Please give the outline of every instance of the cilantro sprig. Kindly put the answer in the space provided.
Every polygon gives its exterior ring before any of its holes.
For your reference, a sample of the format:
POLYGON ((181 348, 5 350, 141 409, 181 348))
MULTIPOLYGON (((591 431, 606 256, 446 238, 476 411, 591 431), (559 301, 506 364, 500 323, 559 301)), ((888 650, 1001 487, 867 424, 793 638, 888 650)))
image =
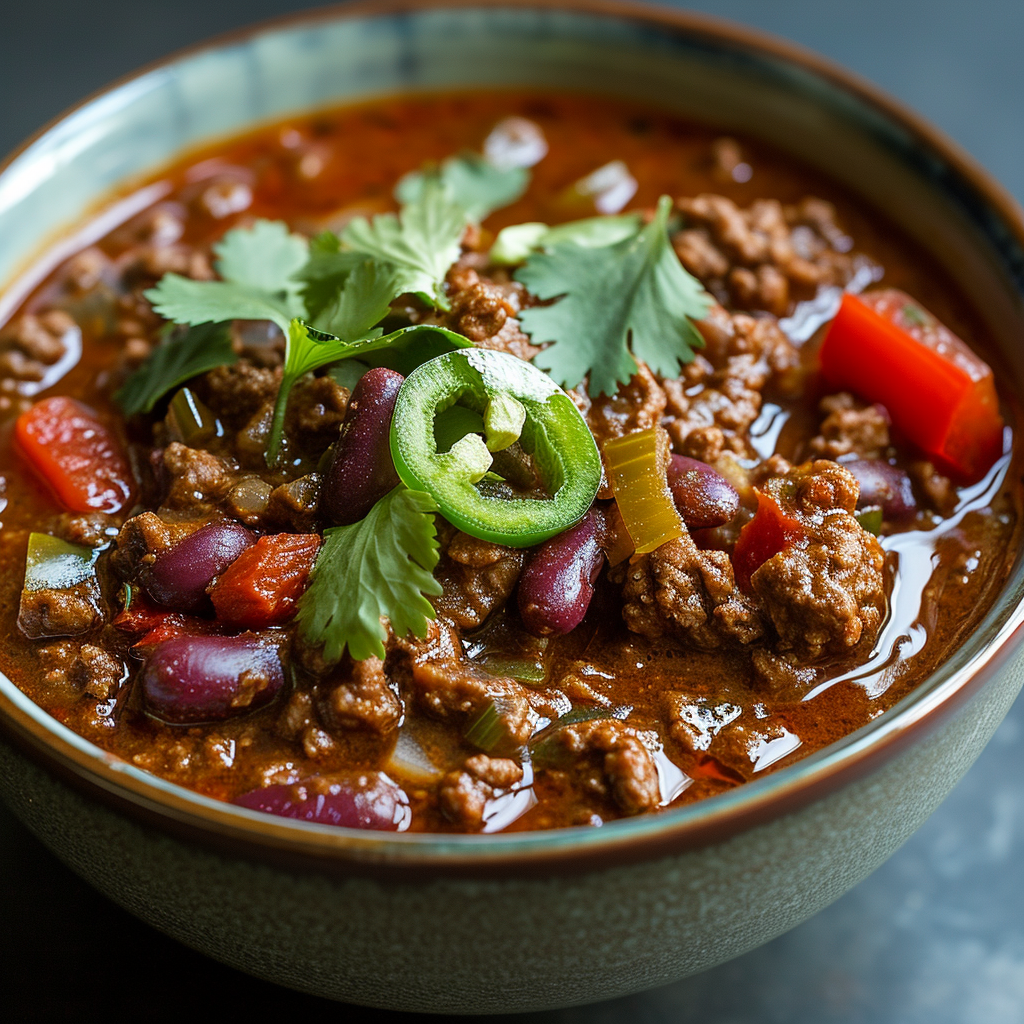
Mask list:
POLYGON ((151 354, 127 379, 114 396, 127 417, 150 412, 164 395, 194 377, 222 365, 228 365, 236 361, 237 357, 232 348, 230 335, 226 324, 205 323, 191 328, 178 338, 173 330, 156 347, 151 354))
POLYGON ((693 361, 694 351, 705 343, 691 321, 704 318, 711 302, 701 286, 682 266, 671 245, 667 228, 672 200, 663 195, 651 222, 629 237, 609 245, 595 247, 563 242, 531 255, 514 276, 541 300, 558 299, 553 304, 525 309, 521 315, 523 328, 537 344, 550 343, 533 361, 563 387, 576 387, 589 375, 590 394, 613 394, 636 373, 638 359, 663 376, 678 376, 682 364, 693 361))
POLYGON ((372 656, 383 658, 386 630, 382 620, 387 619, 397 636, 412 633, 422 639, 435 612, 426 596, 439 596, 443 590, 432 574, 439 558, 434 517, 436 506, 428 494, 400 486, 378 501, 364 519, 351 525, 325 530, 323 545, 312 572, 310 585, 298 604, 297 619, 304 637, 323 646, 324 659, 331 663, 340 659, 347 647, 352 659, 362 660, 372 656))
POLYGON ((155 287, 144 292, 156 311, 165 318, 181 324, 196 325, 234 320, 272 320, 285 331, 292 318, 307 315, 294 277, 308 259, 306 239, 290 233, 283 222, 259 220, 250 228, 230 231, 213 247, 217 258, 214 265, 222 281, 197 281, 172 273, 166 274, 155 287))

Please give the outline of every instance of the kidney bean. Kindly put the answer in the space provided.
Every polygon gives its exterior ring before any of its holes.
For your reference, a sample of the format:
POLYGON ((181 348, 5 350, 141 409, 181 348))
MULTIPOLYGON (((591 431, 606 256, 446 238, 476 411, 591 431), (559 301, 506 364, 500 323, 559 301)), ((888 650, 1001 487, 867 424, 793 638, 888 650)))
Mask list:
POLYGON ((398 485, 399 481, 390 453, 389 434, 396 398, 405 377, 386 368, 373 368, 363 375, 352 393, 331 463, 328 469, 321 494, 321 508, 330 522, 340 526, 355 523, 364 517, 378 500, 398 485))
POLYGON ((722 525, 732 520, 739 508, 739 495, 733 486, 713 468, 705 463, 674 453, 669 462, 667 474, 668 484, 676 507, 689 529, 709 528, 722 525))
POLYGON ((261 812, 320 824, 385 831, 402 831, 407 828, 411 817, 408 798, 404 791, 385 774, 378 772, 349 773, 309 779, 292 785, 279 784, 248 792, 234 799, 237 805, 261 812))
POLYGON ((896 522, 913 517, 918 510, 910 479, 904 471, 881 460, 862 459, 841 463, 857 480, 860 487, 860 494, 857 505, 858 509, 873 506, 881 506, 884 519, 896 522))
POLYGON ((180 636, 160 642, 152 651, 142 669, 141 682, 146 709, 156 717, 173 724, 191 724, 223 720, 267 704, 283 686, 284 675, 277 647, 258 634, 246 633, 236 636, 180 636))
POLYGON ((208 604, 206 589, 213 579, 227 568, 255 539, 253 534, 238 523, 228 521, 207 524, 157 555, 153 564, 145 568, 140 575, 140 582, 150 597, 160 604, 177 610, 193 612, 203 610, 208 604))
POLYGON ((592 508, 577 525, 542 544, 530 555, 519 581, 518 602, 523 623, 530 632, 538 636, 561 635, 569 632, 581 622, 586 613, 594 593, 594 586, 605 558, 598 541, 598 515, 592 508))

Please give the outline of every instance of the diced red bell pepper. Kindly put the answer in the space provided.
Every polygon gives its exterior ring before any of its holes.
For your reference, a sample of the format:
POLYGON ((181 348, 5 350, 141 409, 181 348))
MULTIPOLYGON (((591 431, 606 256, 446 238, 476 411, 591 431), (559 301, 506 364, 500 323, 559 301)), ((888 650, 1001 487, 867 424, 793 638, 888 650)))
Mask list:
POLYGON ((134 480, 126 455, 118 439, 86 405, 65 396, 54 396, 37 403, 16 419, 14 439, 31 467, 67 509, 77 512, 117 512, 129 502, 134 488, 134 480))
POLYGON ((736 581, 741 589, 748 590, 752 574, 770 558, 794 544, 805 536, 806 531, 799 521, 783 512, 775 499, 755 488, 758 505, 755 515, 741 530, 734 548, 732 559, 736 581))
POLYGON ((854 392, 863 399, 885 405, 895 427, 949 474, 963 481, 977 481, 1001 454, 1003 428, 992 370, 971 349, 907 294, 897 290, 880 290, 857 297, 847 293, 822 343, 819 356, 822 372, 831 385, 854 392))
POLYGON ((257 629, 284 622, 293 615, 298 601, 305 589, 320 546, 320 537, 315 534, 281 534, 263 537, 241 554, 216 581, 210 595, 219 620, 233 627, 257 629))

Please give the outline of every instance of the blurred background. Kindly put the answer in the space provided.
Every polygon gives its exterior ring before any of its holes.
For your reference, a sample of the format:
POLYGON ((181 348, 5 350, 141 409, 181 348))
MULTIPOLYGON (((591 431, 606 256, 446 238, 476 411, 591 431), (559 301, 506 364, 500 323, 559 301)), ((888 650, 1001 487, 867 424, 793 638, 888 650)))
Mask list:
MULTIPOLYGON (((662 1024, 1019 1024, 1024 1018, 1024 702, 1022 697, 972 770, 934 816, 885 866, 830 908, 771 944, 695 978, 632 997, 587 1007, 506 1019, 524 1024, 662 1024)), ((340 1015, 353 1024, 382 1022, 400 1015, 339 1006, 259 982, 207 960, 134 920, 80 882, 0 807, 0 961, 3 965, 2 1016, 11 1022, 176 1021, 198 1009, 227 1020, 340 1015)), ((813 0, 709 0, 672 5, 742 22, 788 38, 845 65, 915 108, 956 139, 1024 204, 1024 1, 1016 0, 858 0, 844 5, 813 0)), ((300 0, 131 0, 35 0, 3 7, 4 57, 0 64, 0 151, 5 153, 73 102, 138 66, 217 33, 311 6, 300 0)))

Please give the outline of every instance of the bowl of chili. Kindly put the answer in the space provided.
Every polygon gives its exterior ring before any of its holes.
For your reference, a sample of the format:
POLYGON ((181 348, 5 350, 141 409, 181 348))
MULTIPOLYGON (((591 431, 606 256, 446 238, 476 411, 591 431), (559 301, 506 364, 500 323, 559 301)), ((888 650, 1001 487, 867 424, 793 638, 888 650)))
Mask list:
MULTIPOLYGON (((1021 212, 957 148, 868 86, 776 40, 696 18, 604 4, 396 4, 316 13, 189 52, 91 99, 31 141, 0 170, 5 318, 17 311, 65 347, 90 333, 97 346, 61 383, 41 377, 8 391, 14 450, 35 474, 8 488, 5 566, 19 564, 10 606, 12 645, 45 638, 46 654, 13 655, 1 687, 5 797, 26 823, 87 879, 156 926, 242 969, 339 1000, 462 1013, 554 1006, 606 997, 694 973, 774 937, 881 864, 960 778, 1021 689, 1013 391, 1021 382, 1021 212), (779 592, 790 617, 771 617, 772 636, 794 635, 754 679, 772 728, 738 733, 752 779, 702 742, 733 722, 727 700, 680 699, 687 669, 665 670, 665 660, 705 658, 725 634, 689 633, 682 648, 628 645, 637 674, 659 679, 657 697, 690 741, 685 772, 608 700, 578 701, 560 718, 514 717, 518 689, 491 687, 481 707, 452 654, 440 673, 380 627, 337 633, 338 613, 304 599, 306 580, 334 580, 333 590, 356 595, 362 579, 327 547, 366 520, 377 539, 400 521, 395 547, 413 566, 400 601, 382 607, 394 635, 427 633, 438 561, 422 519, 437 512, 465 537, 473 566, 487 546, 536 550, 519 577, 518 618, 503 646, 473 626, 455 637, 468 657, 494 657, 488 677, 551 686, 545 651, 585 623, 607 560, 624 587, 658 580, 658 554, 695 536, 708 573, 730 550, 738 592, 779 592), (536 181, 547 189, 540 207, 510 192, 496 220, 463 205, 454 258, 493 287, 516 280, 536 301, 515 308, 534 362, 498 349, 447 269, 404 271, 413 311, 397 322, 315 299, 313 284, 385 272, 367 260, 451 168, 448 199, 473 197, 475 160, 446 164, 444 152, 382 158, 369 184, 317 197, 317 165, 329 160, 329 117, 303 113, 358 102, 364 122, 392 132, 399 100, 449 125, 513 116, 548 126, 572 115, 633 137, 629 169, 573 177, 537 164, 536 181), (196 521, 167 514, 117 599, 140 662, 134 747, 106 744, 123 679, 103 680, 110 581, 102 557, 113 527, 149 504, 135 438, 103 408, 90 381, 99 367, 119 374, 125 417, 157 415, 165 443, 155 473, 171 473, 180 513, 212 465, 182 453, 246 426, 188 384, 235 362, 247 339, 219 329, 225 321, 275 324, 286 355, 278 393, 319 380, 333 439, 310 469, 285 401, 270 404, 257 440, 265 467, 225 483, 235 514, 196 521), (208 766, 273 735, 202 733, 241 707, 248 715, 296 691, 280 630, 297 615, 326 656, 401 661, 403 699, 436 702, 461 685, 462 737, 472 755, 448 774, 449 797, 417 797, 414 753, 372 767, 366 754, 313 784, 275 751, 260 763, 262 783, 246 793, 208 766), (816 751, 761 776, 796 750, 777 692, 803 687, 799 701, 832 677, 801 681, 800 641, 826 649, 765 567, 821 541, 822 521, 837 525, 882 583, 855 598, 843 627, 875 636, 894 624, 884 566, 921 560, 901 523, 969 533, 971 555, 949 574, 966 599, 944 608, 911 687, 897 685, 928 629, 913 615, 860 689, 889 701, 845 734, 827 721, 816 751), (781 396, 789 378, 820 372, 831 415, 891 431, 933 467, 913 482, 900 458, 872 458, 821 426, 822 467, 755 473, 743 462, 688 445, 663 407, 625 430, 614 398, 639 361, 674 379, 722 343, 723 315, 748 352, 756 333, 819 316, 807 372, 799 353, 773 341, 770 375, 781 396), (773 148, 854 199, 840 203, 870 251, 847 264, 848 236, 833 236, 829 250, 840 283, 823 317, 820 287, 772 310, 775 259, 750 258, 698 277, 706 292, 677 268, 700 268, 693 247, 719 242, 714 218, 738 205, 748 152, 757 173, 772 167, 773 148), (200 254, 218 237, 216 275, 178 237, 130 257, 98 246, 153 310, 188 330, 191 363, 143 337, 153 373, 115 362, 143 332, 86 326, 95 309, 34 310, 30 303, 71 259, 144 214, 149 231, 174 231, 174 204, 205 207, 200 254), (325 533, 297 517, 288 531, 245 519, 261 491, 314 474, 360 484, 341 488, 325 533), (701 173, 738 199, 718 215, 697 203, 661 199, 665 145, 696 119, 709 158, 701 173), (658 353, 664 341, 633 306, 620 331, 633 347, 588 351, 581 324, 615 308, 608 273, 657 305, 689 361, 658 353), (308 205, 269 219, 274 174, 258 179, 260 147, 295 151, 294 174, 308 184, 308 205), (528 739, 532 767, 556 781, 501 783, 504 757, 528 739), (583 744, 588 758, 570 814, 556 799, 569 752, 583 744), (224 159, 222 138, 248 132, 251 164, 224 159), (385 446, 394 464, 378 479, 365 454, 385 446), (509 449, 533 475, 513 496, 509 449), (540 678, 511 677, 501 659, 533 662, 540 678), (874 505, 841 507, 852 478, 874 505), (955 278, 959 305, 921 282, 955 278), (538 798, 553 808, 545 828, 526 823, 538 798), (64 527, 34 531, 36 518, 60 508, 64 527), (90 727, 66 697, 89 691, 90 727), (398 183, 399 219, 378 193, 398 183), (245 264, 258 249, 289 269, 245 264), (902 240, 887 247, 877 225, 897 225, 902 240), (495 806, 474 819, 469 789, 495 806), (566 89, 606 94, 601 101, 566 98, 566 89), (957 335, 986 340, 985 361, 957 335)), ((602 667, 570 651, 576 675, 563 670, 559 692, 593 691, 602 667)), ((788 239, 825 237, 836 223, 812 209, 792 214, 788 239)), ((305 719, 287 741, 305 747, 333 740, 305 719)), ((447 127, 450 152, 481 141, 447 127)))

